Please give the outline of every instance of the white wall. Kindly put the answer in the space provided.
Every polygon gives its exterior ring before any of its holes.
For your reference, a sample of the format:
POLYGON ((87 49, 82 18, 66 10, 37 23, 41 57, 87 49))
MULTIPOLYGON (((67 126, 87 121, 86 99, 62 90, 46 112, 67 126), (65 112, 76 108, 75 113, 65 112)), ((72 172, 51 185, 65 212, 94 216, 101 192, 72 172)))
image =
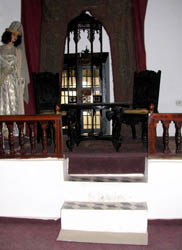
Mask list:
POLYGON ((1 36, 5 29, 9 27, 10 23, 13 21, 20 21, 21 5, 21 0, 1 0, 0 3, 0 42, 1 40, 1 36))
POLYGON ((0 159, 0 216, 9 217, 39 218, 60 218, 60 210, 63 202, 63 198, 62 185, 64 177, 64 165, 67 166, 67 159, 48 158, 46 159, 40 159, 18 160, 14 159, 4 160, 0 159))
POLYGON ((148 219, 167 219, 182 218, 182 198, 181 200, 182 192, 182 186, 181 182, 182 176, 182 160, 178 159, 179 160, 171 159, 172 160, 164 159, 149 159, 148 162, 148 199, 147 203, 148 207, 148 219))
POLYGON ((161 84, 159 100, 159 112, 170 113, 178 112, 181 113, 182 111, 182 106, 176 106, 176 101, 180 100, 182 104, 182 47, 182 4, 182 0, 149 0, 147 10, 145 22, 145 40, 147 60, 147 69, 157 70, 156 71, 160 69, 162 71, 161 80, 161 84))
MULTIPOLYGON (((54 219, 60 218, 61 207, 65 198, 63 191, 65 187, 64 178, 66 175, 68 164, 68 159, 38 159, 20 160, 16 159, 8 160, 0 160, 0 217, 18 217, 31 218, 54 219)), ((182 201, 181 197, 182 191, 181 187, 182 171, 182 160, 163 160, 165 159, 158 160, 150 159, 148 162, 148 182, 147 186, 136 198, 141 197, 145 197, 147 192, 148 218, 151 219, 173 219, 182 218, 182 201)), ((92 195, 88 197, 97 197, 102 194, 103 188, 97 189, 98 195, 92 185, 93 190, 88 191, 92 195)), ((81 197, 84 197, 88 190, 86 188, 81 197)), ((130 195, 132 188, 128 186, 130 195)), ((81 190, 82 185, 80 183, 80 188, 75 190, 81 190)), ((123 194, 125 195, 127 186, 123 194)), ((68 188, 69 182, 66 183, 68 188)), ((66 196, 69 201, 68 195, 66 196)), ((97 187, 98 183, 95 184, 97 187)))

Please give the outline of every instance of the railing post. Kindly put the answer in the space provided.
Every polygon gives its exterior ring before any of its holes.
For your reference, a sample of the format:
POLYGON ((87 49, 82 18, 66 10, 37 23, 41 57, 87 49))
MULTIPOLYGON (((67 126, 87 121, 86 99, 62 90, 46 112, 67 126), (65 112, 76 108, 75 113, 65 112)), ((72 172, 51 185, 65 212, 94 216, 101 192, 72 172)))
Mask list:
POLYGON ((148 133, 148 148, 149 154, 154 154, 156 150, 155 148, 156 142, 156 126, 158 122, 159 121, 154 120, 152 116, 152 113, 149 117, 148 133))
POLYGON ((164 153, 168 154, 169 152, 169 129, 170 121, 162 121, 163 129, 164 130, 163 133, 163 137, 164 149, 164 153))
POLYGON ((25 152, 24 147, 25 142, 24 139, 24 122, 21 122, 17 123, 19 130, 19 136, 21 151, 21 155, 24 155, 25 152))
POLYGON ((62 138, 61 115, 14 115, 2 116, 1 114, 0 119, 0 158, 34 158, 57 157, 63 157, 62 138), (40 147, 37 147, 36 141, 37 137, 36 130, 36 125, 38 121, 41 125, 42 135, 42 149, 40 153, 40 147), (47 142, 47 125, 49 122, 54 125, 54 133, 51 133, 51 141, 54 141, 54 144, 50 144, 48 149, 47 142), (8 129, 9 135, 5 144, 3 132, 3 128, 4 124, 8 129), (14 131, 15 127, 18 131, 19 138, 15 142, 14 131), (26 141, 27 144, 25 149, 25 132, 29 136, 28 141, 26 141), (18 143, 18 146, 15 150, 15 147, 18 143))
POLYGON ((176 133, 175 134, 176 148, 176 153, 181 153, 182 152, 181 143, 181 130, 182 122, 178 121, 173 122, 175 123, 176 133))
POLYGON ((11 122, 8 122, 7 125, 9 132, 9 140, 10 154, 11 157, 14 157, 15 153, 14 146, 14 140, 13 129, 14 125, 12 120, 11 122))
POLYGON ((43 155, 45 156, 47 153, 47 132, 46 134, 47 121, 42 121, 40 122, 41 126, 41 127, 43 131, 43 139, 42 143, 43 149, 43 155))
POLYGON ((31 152, 34 153, 35 153, 36 150, 35 145, 36 147, 35 138, 35 123, 34 122, 30 122, 29 124, 30 128, 30 133, 31 147, 31 152))
POLYGON ((56 147, 55 154, 57 154, 57 156, 63 157, 63 151, 62 136, 62 122, 61 117, 60 115, 60 120, 56 120, 54 124, 55 129, 56 133, 55 132, 56 138, 56 147))
POLYGON ((3 125, 3 123, 0 123, 0 155, 3 155, 4 153, 4 144, 3 146, 4 143, 2 131, 3 125))

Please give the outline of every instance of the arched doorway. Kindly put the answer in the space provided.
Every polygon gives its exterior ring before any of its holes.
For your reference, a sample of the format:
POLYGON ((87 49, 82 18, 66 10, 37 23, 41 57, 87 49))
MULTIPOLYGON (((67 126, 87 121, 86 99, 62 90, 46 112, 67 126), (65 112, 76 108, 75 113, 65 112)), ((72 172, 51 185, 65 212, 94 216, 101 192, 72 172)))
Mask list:
MULTIPOLYGON (((106 38, 109 40, 101 22, 96 19, 87 11, 83 11, 81 14, 69 22, 67 32, 67 36, 65 45, 64 64, 62 73, 61 92, 61 104, 79 104, 102 103, 110 103, 110 86, 111 82, 110 73, 110 51, 103 51, 103 30, 106 38)), ((106 118, 104 117, 105 111, 101 112, 100 110, 93 109, 95 110, 83 110, 81 113, 81 127, 82 133, 103 133, 101 134, 109 133, 109 124, 106 118)))

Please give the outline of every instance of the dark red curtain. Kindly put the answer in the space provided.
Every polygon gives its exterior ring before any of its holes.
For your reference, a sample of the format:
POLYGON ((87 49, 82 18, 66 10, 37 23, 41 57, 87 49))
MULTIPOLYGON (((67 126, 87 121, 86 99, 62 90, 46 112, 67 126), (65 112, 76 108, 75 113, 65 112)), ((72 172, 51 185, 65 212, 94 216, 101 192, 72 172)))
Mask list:
POLYGON ((30 74, 29 95, 29 102, 27 105, 25 102, 25 113, 28 114, 35 114, 35 102, 33 85, 32 80, 32 72, 34 72, 38 73, 39 71, 39 61, 40 39, 40 33, 41 17, 42 9, 41 4, 41 0, 21 0, 21 20, 24 30, 24 35, 26 52, 29 70, 30 74))
POLYGON ((137 71, 141 71, 146 69, 146 55, 145 51, 144 34, 144 23, 147 5, 148 0, 132 0, 132 8, 133 16, 134 28, 134 32, 136 51, 136 61, 137 71))

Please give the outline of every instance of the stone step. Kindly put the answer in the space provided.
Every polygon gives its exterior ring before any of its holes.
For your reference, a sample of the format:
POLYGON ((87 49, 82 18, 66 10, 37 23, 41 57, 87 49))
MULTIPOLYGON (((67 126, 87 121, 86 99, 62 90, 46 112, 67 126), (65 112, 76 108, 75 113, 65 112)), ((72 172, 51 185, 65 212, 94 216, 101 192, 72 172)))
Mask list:
POLYGON ((148 234, 146 233, 122 233, 102 232, 97 232, 73 230, 60 230, 60 232, 57 239, 59 241, 68 241, 77 242, 92 243, 96 243, 115 244, 120 244, 139 245, 147 245, 148 243, 148 234))
POLYGON ((135 177, 137 176, 119 176, 115 175, 101 176, 72 176, 68 175, 65 177, 65 181, 62 188, 64 189, 63 195, 65 201, 83 201, 90 202, 88 201, 101 202, 127 202, 125 201, 134 202, 141 202, 147 200, 147 179, 142 176, 135 177))
POLYGON ((61 211, 61 230, 59 236, 59 240, 80 241, 84 241, 89 242, 89 237, 91 237, 93 242, 98 242, 97 233, 101 234, 101 238, 101 242, 110 243, 121 243, 132 244, 132 238, 135 234, 136 239, 133 244, 137 244, 136 241, 139 244, 147 244, 147 206, 145 202, 64 202, 61 211), (105 233, 109 236, 106 238, 102 237, 105 233), (113 238, 109 237, 113 234, 113 238), (112 240, 115 239, 115 242, 112 240))

